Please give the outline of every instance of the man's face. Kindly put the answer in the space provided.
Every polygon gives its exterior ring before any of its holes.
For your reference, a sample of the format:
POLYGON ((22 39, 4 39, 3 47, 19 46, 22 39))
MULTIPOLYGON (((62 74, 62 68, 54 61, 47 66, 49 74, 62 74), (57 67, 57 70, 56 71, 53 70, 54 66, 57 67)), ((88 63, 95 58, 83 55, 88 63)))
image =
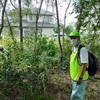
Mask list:
POLYGON ((77 36, 72 36, 71 38, 70 36, 71 44, 75 46, 80 42, 80 38, 77 36))

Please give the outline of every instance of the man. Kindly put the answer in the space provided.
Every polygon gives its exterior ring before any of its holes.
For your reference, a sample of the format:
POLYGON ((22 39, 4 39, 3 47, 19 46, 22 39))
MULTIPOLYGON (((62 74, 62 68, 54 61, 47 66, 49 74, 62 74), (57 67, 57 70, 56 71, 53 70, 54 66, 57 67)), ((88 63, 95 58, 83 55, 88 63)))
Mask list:
POLYGON ((87 85, 87 80, 89 76, 87 71, 86 69, 88 66, 88 52, 86 48, 84 47, 81 48, 80 53, 80 58, 81 66, 78 62, 78 57, 77 52, 78 54, 78 48, 80 44, 80 34, 76 31, 72 31, 69 35, 72 46, 73 44, 72 53, 70 57, 70 74, 72 81, 72 89, 71 100, 84 100, 85 91, 86 83, 87 85))

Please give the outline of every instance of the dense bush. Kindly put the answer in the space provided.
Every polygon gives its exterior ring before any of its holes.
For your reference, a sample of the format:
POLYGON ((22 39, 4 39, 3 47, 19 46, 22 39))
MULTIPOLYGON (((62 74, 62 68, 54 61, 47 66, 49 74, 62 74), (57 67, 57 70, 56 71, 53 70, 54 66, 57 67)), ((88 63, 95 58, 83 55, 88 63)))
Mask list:
MULTIPOLYGON (((9 53, 8 58, 4 63, 4 64, 0 69, 0 88, 2 89, 1 94, 2 94, 2 98, 8 98, 11 100, 14 100, 15 98, 20 100, 24 100, 24 99, 28 100, 35 97, 37 100, 41 100, 41 98, 49 98, 48 100, 50 100, 51 97, 43 95, 41 95, 46 93, 46 84, 48 80, 48 74, 52 72, 55 66, 56 68, 59 61, 59 48, 55 41, 46 37, 41 38, 39 36, 36 44, 36 49, 37 51, 35 53, 34 47, 35 45, 33 36, 31 36, 24 39, 24 43, 22 43, 22 44, 17 41, 11 41, 11 39, 7 37, 7 39, 5 43, 5 47, 9 53), (37 97, 34 96, 38 95, 37 96, 37 97)), ((53 100, 53 98, 51 99, 53 100)), ((3 100, 5 99, 1 99, 3 100)), ((42 99, 44 100, 46 99, 42 99)))
MULTIPOLYGON (((59 65, 60 52, 59 45, 56 39, 51 39, 44 36, 45 37, 38 37, 37 42, 36 44, 34 41, 34 36, 30 36, 25 38, 23 43, 19 43, 18 41, 11 41, 10 37, 7 37, 4 41, 3 39, 3 43, 8 52, 8 58, 4 63, 4 65, 0 67, 0 90, 1 90, 0 94, 1 100, 5 100, 9 99, 12 100, 16 99, 21 100, 30 100, 34 98, 34 100, 51 100, 55 99, 46 94, 47 91, 46 86, 47 81, 48 83, 48 78, 49 74, 53 72, 55 68, 59 67, 60 63, 59 65)), ((99 44, 99 42, 95 40, 95 42, 91 41, 91 37, 87 38, 88 37, 84 36, 82 38, 83 41, 81 42, 90 50, 95 54, 97 55, 98 59, 100 59, 99 54, 100 49, 99 44), (87 45, 88 43, 93 46, 91 46, 87 45)), ((64 56, 62 64, 62 69, 66 69, 69 65, 69 60, 71 52, 71 47, 69 39, 66 36, 65 42, 64 51, 64 56)))

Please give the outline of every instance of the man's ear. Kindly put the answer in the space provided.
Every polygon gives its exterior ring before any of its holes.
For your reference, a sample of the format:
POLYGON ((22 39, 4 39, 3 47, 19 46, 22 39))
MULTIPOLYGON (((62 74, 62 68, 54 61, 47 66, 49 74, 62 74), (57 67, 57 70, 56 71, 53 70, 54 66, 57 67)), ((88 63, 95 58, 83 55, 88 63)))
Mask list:
POLYGON ((77 37, 78 41, 80 41, 80 37, 77 37))

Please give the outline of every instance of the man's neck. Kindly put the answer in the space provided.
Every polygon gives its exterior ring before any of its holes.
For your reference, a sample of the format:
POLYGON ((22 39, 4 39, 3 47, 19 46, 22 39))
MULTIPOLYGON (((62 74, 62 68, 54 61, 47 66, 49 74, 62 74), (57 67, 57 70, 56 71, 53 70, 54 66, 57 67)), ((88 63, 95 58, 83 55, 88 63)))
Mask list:
POLYGON ((76 48, 79 46, 80 42, 76 44, 75 47, 76 48))

